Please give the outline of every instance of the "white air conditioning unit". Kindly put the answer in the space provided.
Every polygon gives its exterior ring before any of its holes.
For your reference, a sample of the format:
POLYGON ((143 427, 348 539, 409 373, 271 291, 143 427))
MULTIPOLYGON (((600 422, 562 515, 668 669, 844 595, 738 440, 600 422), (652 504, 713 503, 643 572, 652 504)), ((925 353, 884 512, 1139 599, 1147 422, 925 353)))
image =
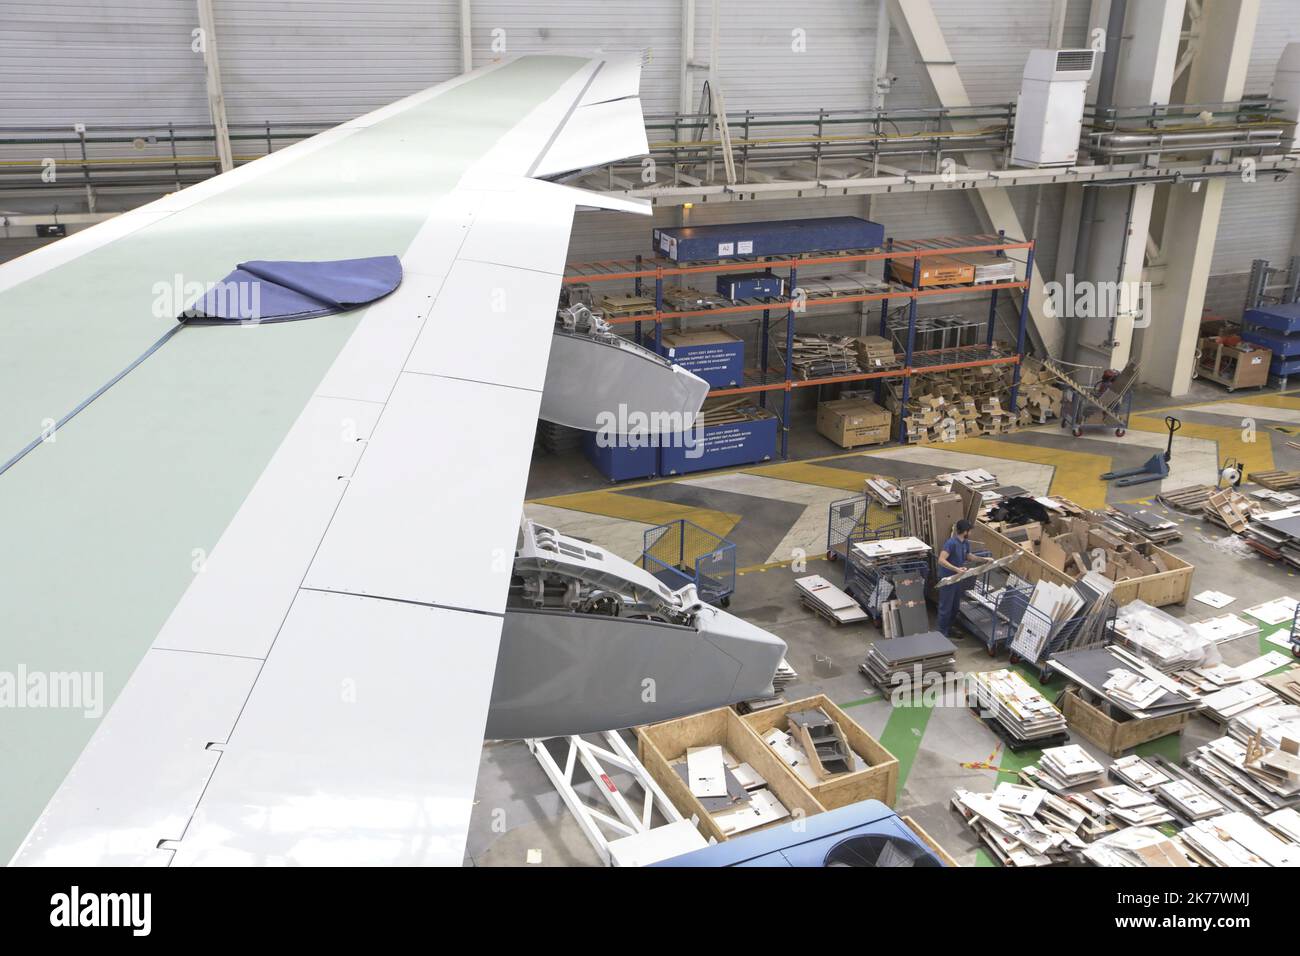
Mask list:
MULTIPOLYGON (((1293 124, 1300 122, 1300 43, 1288 43, 1282 52, 1276 71, 1271 94, 1274 98, 1284 100, 1278 118, 1293 124)), ((1289 151, 1297 149, 1297 138, 1296 127, 1292 126, 1283 138, 1284 147, 1289 151)))
POLYGON ((1023 75, 1022 86, 1018 99, 1012 149, 1012 165, 1035 167, 1072 164, 1077 158, 1088 85, 1092 74, 1096 52, 1090 49, 1031 50, 1023 75))

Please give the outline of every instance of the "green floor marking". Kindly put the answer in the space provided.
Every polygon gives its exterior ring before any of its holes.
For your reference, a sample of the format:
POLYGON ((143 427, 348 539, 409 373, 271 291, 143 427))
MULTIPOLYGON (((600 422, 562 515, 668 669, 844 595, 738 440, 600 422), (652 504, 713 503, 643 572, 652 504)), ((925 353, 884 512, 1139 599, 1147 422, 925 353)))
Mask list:
POLYGON ((850 708, 875 702, 883 699, 883 695, 879 694, 847 702, 837 702, 837 706, 845 710, 850 708))
POLYGON ((899 761, 898 794, 902 793, 909 772, 919 750, 925 730, 933 710, 933 706, 909 706, 893 708, 882 733, 880 743, 899 761))
POLYGON ((1176 765, 1180 763, 1182 757, 1181 748, 1181 734, 1170 734, 1163 737, 1141 744, 1129 751, 1141 757, 1160 756, 1176 765))
MULTIPOLYGON (((1280 651, 1288 654, 1288 649, 1269 642, 1268 638, 1277 633, 1289 633, 1292 622, 1284 622, 1276 625, 1267 625, 1261 624, 1258 639, 1258 645, 1261 655, 1274 651, 1280 651)), ((1292 665, 1289 663, 1270 672, 1275 673, 1292 665)))

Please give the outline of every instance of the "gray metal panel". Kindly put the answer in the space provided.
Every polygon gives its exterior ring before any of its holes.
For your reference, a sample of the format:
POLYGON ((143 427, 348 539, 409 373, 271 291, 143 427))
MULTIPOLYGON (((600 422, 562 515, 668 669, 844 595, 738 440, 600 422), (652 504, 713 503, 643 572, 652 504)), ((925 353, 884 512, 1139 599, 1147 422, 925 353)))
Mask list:
POLYGON ((301 121, 336 122, 352 118, 460 73, 458 10, 456 3, 421 0, 219 0, 214 6, 229 122, 301 121))
POLYGON ((1247 273, 1254 258, 1270 259, 1275 267, 1285 267, 1287 258, 1292 254, 1297 218, 1300 213, 1300 181, 1291 176, 1279 183, 1264 173, 1253 184, 1231 179, 1227 182, 1211 266, 1211 275, 1247 273))
POLYGON ((571 733, 583 725, 591 732, 669 719, 719 705, 718 687, 731 686, 730 703, 770 693, 772 674, 787 649, 779 638, 721 610, 705 606, 699 613, 698 629, 632 619, 541 611, 508 611, 505 616, 485 735, 490 738, 541 737, 571 733))
POLYGON ((169 0, 133 0, 129 5, 77 0, 7 0, 0 15, 0 116, 5 124, 41 125, 125 123, 208 122, 202 55, 191 50, 191 31, 198 27, 196 4, 169 0))

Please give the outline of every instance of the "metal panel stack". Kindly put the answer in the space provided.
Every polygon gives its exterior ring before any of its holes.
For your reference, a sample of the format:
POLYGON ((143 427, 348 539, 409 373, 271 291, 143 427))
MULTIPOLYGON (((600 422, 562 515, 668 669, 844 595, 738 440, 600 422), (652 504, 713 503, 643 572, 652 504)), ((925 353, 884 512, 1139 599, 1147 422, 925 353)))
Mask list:
POLYGON ((1135 655, 1117 646, 1064 651, 1054 655, 1047 661, 1050 667, 1078 686, 1107 701, 1131 717, 1139 719, 1167 716, 1194 711, 1200 706, 1195 692, 1164 674, 1135 655))
POLYGON ((1063 743, 1067 740, 1065 717, 1018 673, 1007 668, 996 671, 974 674, 977 699, 986 716, 985 722, 993 721, 995 731, 1016 751, 1031 746, 1041 747, 1063 743))
POLYGON ((860 671, 886 693, 909 682, 912 687, 920 686, 927 675, 948 673, 955 669, 956 645, 939 633, 933 631, 886 640, 878 640, 872 644, 860 671))
POLYGON ((1282 560, 1295 567, 1300 567, 1300 506, 1294 506, 1283 510, 1256 515, 1244 530, 1244 536, 1249 544, 1257 550, 1276 560, 1282 560))

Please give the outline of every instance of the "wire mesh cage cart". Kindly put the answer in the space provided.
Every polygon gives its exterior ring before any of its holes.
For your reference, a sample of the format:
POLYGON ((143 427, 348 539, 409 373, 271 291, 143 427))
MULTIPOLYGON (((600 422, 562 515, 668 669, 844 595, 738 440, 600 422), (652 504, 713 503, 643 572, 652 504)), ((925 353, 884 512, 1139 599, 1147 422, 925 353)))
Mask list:
POLYGON ((1002 640, 1010 649, 1010 660, 1014 663, 1019 661, 1037 669, 1039 679, 1045 682, 1053 675, 1048 660, 1058 652, 1102 645, 1113 641, 1116 609, 1113 602, 1107 602, 1104 619, 1100 627, 1090 628, 1087 610, 1081 611, 1067 621, 1055 623, 1045 612, 1031 605, 1032 587, 1017 588, 1006 605, 1007 615, 1001 625, 1004 630, 1002 640))
POLYGON ((826 557, 828 561, 845 560, 853 544, 902 536, 901 520, 897 516, 886 511, 865 494, 832 502, 829 507, 826 557))
POLYGON ((649 529, 643 534, 643 553, 638 564, 674 591, 689 584, 694 584, 701 598, 708 603, 727 607, 735 590, 736 574, 736 548, 732 542, 685 519, 678 519, 667 524, 649 529))
POLYGON ((1087 429, 1104 430, 1112 429, 1117 437, 1126 435, 1133 399, 1132 383, 1125 374, 1097 366, 1069 365, 1069 378, 1062 382, 1065 392, 1062 402, 1061 427, 1070 430, 1075 437, 1081 437, 1087 429))

